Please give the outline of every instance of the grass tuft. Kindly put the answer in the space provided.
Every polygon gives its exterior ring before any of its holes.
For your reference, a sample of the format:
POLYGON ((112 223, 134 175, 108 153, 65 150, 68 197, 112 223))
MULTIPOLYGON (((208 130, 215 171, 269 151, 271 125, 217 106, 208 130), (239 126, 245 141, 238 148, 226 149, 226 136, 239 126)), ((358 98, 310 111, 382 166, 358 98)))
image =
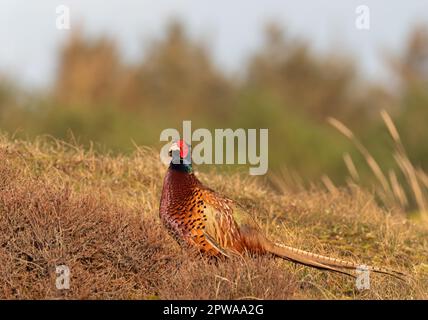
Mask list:
MULTIPOLYGON (((423 170, 413 165, 407 154, 397 129, 396 128, 393 121, 387 112, 383 110, 381 116, 390 135, 394 143, 394 148, 393 157, 400 172, 389 170, 389 180, 374 158, 370 153, 345 125, 338 120, 334 119, 329 119, 329 123, 344 135, 352 141, 358 150, 364 157, 367 163, 371 169, 378 183, 375 187, 375 193, 379 196, 383 203, 389 207, 398 207, 401 211, 406 212, 410 211, 413 207, 417 207, 417 216, 426 221, 428 220, 428 192, 427 175, 423 170), (400 175, 405 179, 398 179, 400 175)), ((358 173, 349 155, 345 155, 345 163, 354 182, 358 184, 358 173)))

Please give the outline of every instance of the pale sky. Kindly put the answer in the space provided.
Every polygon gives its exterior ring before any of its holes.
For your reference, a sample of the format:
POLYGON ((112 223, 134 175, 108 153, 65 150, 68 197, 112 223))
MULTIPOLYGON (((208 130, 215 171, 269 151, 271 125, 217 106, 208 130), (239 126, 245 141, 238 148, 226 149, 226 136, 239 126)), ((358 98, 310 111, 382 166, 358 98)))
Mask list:
POLYGON ((169 18, 178 17, 183 21, 192 37, 204 39, 212 49, 215 61, 226 70, 233 73, 239 70, 261 42, 263 25, 271 19, 283 25, 293 35, 305 37, 317 49, 323 51, 344 50, 354 55, 360 64, 362 72, 369 77, 376 78, 386 77, 381 51, 395 51, 401 48, 404 40, 413 25, 420 23, 428 24, 428 0, 408 0, 404 1, 378 0, 361 1, 357 0, 227 0, 206 1, 196 0, 61 0, 30 1, 26 0, 0 0, 0 73, 7 73, 28 86, 35 87, 48 86, 55 72, 57 47, 70 35, 69 31, 57 30, 55 23, 57 16, 55 10, 58 5, 67 5, 71 10, 71 29, 82 22, 85 30, 91 35, 106 34, 111 35, 118 41, 121 51, 130 62, 136 59, 144 53, 144 44, 154 36, 161 34, 169 18), (367 5, 370 10, 370 30, 358 30, 355 26, 356 15, 355 10, 358 5, 367 5))

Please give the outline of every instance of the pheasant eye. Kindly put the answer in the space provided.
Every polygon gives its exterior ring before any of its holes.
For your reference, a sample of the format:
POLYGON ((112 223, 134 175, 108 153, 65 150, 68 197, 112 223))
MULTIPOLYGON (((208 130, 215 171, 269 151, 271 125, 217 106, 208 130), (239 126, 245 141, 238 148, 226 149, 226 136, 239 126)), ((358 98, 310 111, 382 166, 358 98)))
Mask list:
POLYGON ((187 145, 183 140, 179 140, 178 143, 178 145, 180 149, 180 157, 183 158, 183 159, 187 157, 189 150, 188 146, 187 145))

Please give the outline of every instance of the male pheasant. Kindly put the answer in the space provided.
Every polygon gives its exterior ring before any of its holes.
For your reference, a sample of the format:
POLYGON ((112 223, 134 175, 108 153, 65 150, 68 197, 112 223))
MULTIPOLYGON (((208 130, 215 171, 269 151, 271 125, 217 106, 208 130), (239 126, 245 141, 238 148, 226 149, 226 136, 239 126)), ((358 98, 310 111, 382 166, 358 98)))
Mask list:
MULTIPOLYGON (((304 265, 320 269, 342 273, 354 277, 350 270, 356 270, 359 265, 347 261, 320 255, 272 242, 266 238, 254 220, 240 205, 203 185, 193 173, 190 148, 182 139, 171 145, 169 153, 172 159, 164 180, 163 188, 160 203, 160 218, 173 237, 180 243, 197 249, 202 253, 210 257, 228 257, 235 254, 240 254, 246 251, 257 254, 269 254, 304 265)), ((366 266, 367 270, 390 275, 401 279, 404 274, 397 271, 371 266, 366 266)))

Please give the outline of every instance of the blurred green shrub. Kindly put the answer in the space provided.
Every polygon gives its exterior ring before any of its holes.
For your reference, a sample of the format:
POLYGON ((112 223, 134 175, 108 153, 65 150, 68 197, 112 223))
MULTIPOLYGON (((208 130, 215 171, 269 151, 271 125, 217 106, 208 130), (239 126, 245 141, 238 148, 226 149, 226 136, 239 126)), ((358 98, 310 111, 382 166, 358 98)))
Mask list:
POLYGON ((428 146, 425 142, 428 132, 426 121, 428 117, 428 36, 425 28, 418 27, 409 37, 402 53, 390 59, 392 69, 395 73, 398 89, 391 92, 379 84, 369 82, 358 75, 358 65, 351 58, 339 52, 323 54, 313 51, 309 43, 301 39, 293 39, 273 23, 266 28, 264 45, 251 56, 240 76, 227 74, 217 67, 210 54, 210 48, 204 42, 191 39, 178 21, 172 21, 162 37, 151 42, 140 61, 133 64, 124 63, 114 40, 107 37, 87 38, 81 30, 75 32, 61 50, 55 83, 49 92, 29 94, 5 79, 0 78, 0 129, 31 138, 42 133, 66 139, 72 137, 86 146, 93 140, 97 149, 124 153, 134 148, 133 143, 159 146, 159 134, 164 128, 174 127, 181 130, 182 120, 193 120, 193 128, 269 128, 270 168, 276 171, 284 167, 289 168, 308 180, 327 174, 335 181, 343 182, 347 174, 343 159, 344 152, 352 154, 354 160, 364 166, 364 162, 350 144, 325 122, 331 116, 340 119, 359 135, 379 162, 387 167, 395 165, 391 159, 387 135, 377 114, 380 109, 388 109, 392 114, 412 160, 426 169, 428 165, 428 146))

